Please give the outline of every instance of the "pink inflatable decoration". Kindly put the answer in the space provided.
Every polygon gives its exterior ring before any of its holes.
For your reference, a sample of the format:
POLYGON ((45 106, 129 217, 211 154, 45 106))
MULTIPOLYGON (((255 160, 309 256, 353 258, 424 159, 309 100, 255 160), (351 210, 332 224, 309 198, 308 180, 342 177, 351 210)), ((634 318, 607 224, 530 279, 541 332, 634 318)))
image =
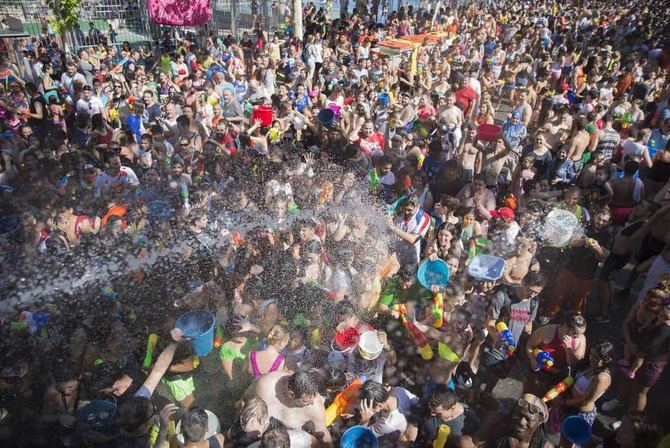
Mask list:
POLYGON ((192 26, 205 24, 212 19, 211 0, 148 0, 148 11, 150 21, 156 24, 178 26, 192 26))

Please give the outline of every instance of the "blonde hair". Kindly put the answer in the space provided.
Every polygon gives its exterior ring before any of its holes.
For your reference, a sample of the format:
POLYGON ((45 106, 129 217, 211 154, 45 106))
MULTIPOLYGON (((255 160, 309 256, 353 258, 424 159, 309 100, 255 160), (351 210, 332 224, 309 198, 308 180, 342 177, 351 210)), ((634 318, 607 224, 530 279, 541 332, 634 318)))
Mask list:
POLYGON ((281 345, 287 343, 290 336, 288 331, 283 325, 275 324, 272 328, 268 334, 267 341, 268 345, 281 345))

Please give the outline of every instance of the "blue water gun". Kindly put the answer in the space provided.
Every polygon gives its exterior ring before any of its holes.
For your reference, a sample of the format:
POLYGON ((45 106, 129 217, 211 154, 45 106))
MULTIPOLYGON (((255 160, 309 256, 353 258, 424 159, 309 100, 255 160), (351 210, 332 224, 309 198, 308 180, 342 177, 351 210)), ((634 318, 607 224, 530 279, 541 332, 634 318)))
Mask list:
POLYGON ((516 348, 516 341, 515 341, 512 333, 504 322, 500 322, 495 326, 499 334, 499 338, 504 350, 506 351, 508 356, 512 356, 516 348))
POLYGON ((547 352, 540 349, 533 349, 533 355, 537 361, 537 368, 534 370, 537 371, 541 370, 548 371, 554 364, 554 360, 552 356, 547 352))

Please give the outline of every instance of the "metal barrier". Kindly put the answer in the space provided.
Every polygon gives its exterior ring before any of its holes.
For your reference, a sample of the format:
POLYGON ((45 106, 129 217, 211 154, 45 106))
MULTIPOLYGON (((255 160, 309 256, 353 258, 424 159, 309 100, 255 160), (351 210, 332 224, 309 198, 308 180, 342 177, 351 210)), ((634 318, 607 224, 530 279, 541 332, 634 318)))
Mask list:
MULTIPOLYGON (((75 49, 97 45, 102 35, 108 43, 116 45, 125 41, 132 43, 141 42, 152 42, 158 39, 165 27, 149 23, 146 6, 146 0, 81 0, 79 27, 68 33, 68 41, 75 49)), ((197 34, 206 31, 216 31, 222 34, 234 33, 240 35, 243 30, 252 30, 254 19, 251 8, 251 0, 212 0, 213 17, 211 22, 198 30, 190 29, 197 34)), ((0 0, 0 18, 10 16, 22 21, 25 32, 32 36, 36 37, 44 32, 54 34, 49 24, 52 14, 44 0, 0 0)), ((257 0, 257 14, 266 31, 273 32, 283 27, 291 8, 286 1, 257 0)))

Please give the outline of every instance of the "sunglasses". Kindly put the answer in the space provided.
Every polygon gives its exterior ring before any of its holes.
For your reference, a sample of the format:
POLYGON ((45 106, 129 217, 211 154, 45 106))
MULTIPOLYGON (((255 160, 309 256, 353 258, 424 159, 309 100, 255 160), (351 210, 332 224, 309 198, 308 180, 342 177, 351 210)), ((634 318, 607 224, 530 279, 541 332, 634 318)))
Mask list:
POLYGON ((530 414, 534 415, 538 415, 538 413, 543 420, 545 417, 543 410, 538 406, 522 398, 517 401, 517 405, 522 409, 526 410, 531 413, 530 414))

